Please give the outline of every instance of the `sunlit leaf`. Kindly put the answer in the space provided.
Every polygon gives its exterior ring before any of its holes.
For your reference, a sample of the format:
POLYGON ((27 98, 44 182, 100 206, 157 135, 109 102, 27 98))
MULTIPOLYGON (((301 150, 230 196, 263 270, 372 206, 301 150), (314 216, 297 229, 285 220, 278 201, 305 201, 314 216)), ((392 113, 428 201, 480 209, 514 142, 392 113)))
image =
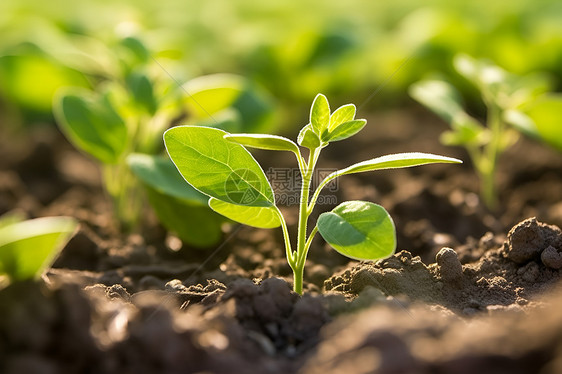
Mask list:
POLYGON ((321 146, 321 142, 319 136, 313 131, 312 126, 309 124, 304 127, 300 131, 298 136, 297 143, 302 146, 311 149, 317 148, 321 146))
POLYGON ((273 150, 290 151, 299 154, 298 146, 292 141, 284 137, 274 135, 262 134, 227 134, 224 139, 248 147, 269 150, 273 150))
POLYGON ((318 229, 323 238, 335 249, 341 254, 350 258, 362 260, 374 260, 388 257, 394 253, 396 246, 396 236, 394 224, 387 211, 379 205, 363 201, 348 201, 339 205, 330 212, 322 213, 317 221, 318 229))
POLYGON ((15 223, 0 228, 0 273, 6 274, 13 280, 25 280, 39 277, 44 270, 51 265, 60 251, 66 244, 74 232, 77 226, 76 220, 70 217, 44 217, 15 223))
POLYGON ((356 111, 356 108, 354 104, 347 104, 340 107, 333 112, 330 117, 329 130, 332 131, 341 124, 347 122, 354 120, 356 111))
POLYGON ((213 198, 209 198, 209 206, 216 212, 234 221, 247 225, 260 228, 272 228, 279 227, 281 224, 277 211, 274 207, 263 207, 245 206, 233 204, 222 201, 213 198))
POLYGON ((545 142, 562 151, 562 95, 558 94, 551 94, 549 95, 545 95, 533 103, 525 112, 533 121, 540 136, 545 142))
POLYGON ((416 100, 437 114, 449 123, 461 112, 463 112, 460 96, 455 88, 447 82, 436 80, 427 80, 418 82, 412 85, 409 90, 410 95, 416 100))
POLYGON ((211 197, 234 204, 260 207, 273 206, 275 202, 273 192, 262 169, 249 152, 241 145, 227 141, 224 137, 227 133, 221 130, 212 128, 195 126, 178 126, 165 131, 164 138, 166 148, 170 157, 186 181, 199 191, 211 197))
POLYGON ((330 110, 328 101, 326 97, 322 94, 318 94, 315 98, 312 105, 310 115, 310 123, 313 129, 316 134, 322 134, 324 130, 328 128, 330 123, 330 110))
POLYGON ((370 171, 386 169, 403 168, 435 163, 462 163, 462 161, 454 158, 426 153, 413 152, 409 153, 402 153, 386 155, 352 165, 339 171, 332 173, 339 176, 349 174, 370 171))
POLYGON ((348 138, 356 134, 364 128, 367 122, 367 121, 363 119, 354 120, 342 123, 337 126, 332 130, 326 134, 325 138, 321 139, 325 142, 331 142, 343 140, 348 138))
POLYGON ((54 100, 54 114, 61 129, 72 143, 78 148, 93 156, 104 163, 114 163, 118 162, 127 145, 127 128, 125 122, 116 112, 106 96, 96 96, 88 91, 75 89, 65 89, 58 92, 54 100))

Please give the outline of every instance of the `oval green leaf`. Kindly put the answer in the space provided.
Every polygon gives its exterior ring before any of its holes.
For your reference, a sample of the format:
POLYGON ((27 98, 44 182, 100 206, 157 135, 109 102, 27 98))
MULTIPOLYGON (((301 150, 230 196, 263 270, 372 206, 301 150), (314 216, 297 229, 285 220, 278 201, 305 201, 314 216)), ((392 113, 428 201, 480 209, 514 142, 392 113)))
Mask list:
MULTIPOLYGON (((221 225, 225 222, 224 218, 211 210, 207 205, 201 205, 200 203, 178 198, 162 193, 145 184, 148 199, 161 224, 168 230, 175 233, 184 243, 197 247, 203 248, 211 246, 219 242, 222 237, 221 225)), ((181 180, 183 184, 186 185, 185 181, 181 180)))
POLYGON ((328 128, 330 123, 330 110, 328 101, 326 97, 322 94, 318 94, 315 98, 311 107, 310 118, 310 123, 313 129, 316 134, 322 134, 324 130, 328 128))
POLYGON ((194 126, 179 126, 167 130, 164 134, 164 140, 168 154, 185 180, 199 191, 211 197, 227 202, 239 205, 263 207, 273 206, 275 202, 273 191, 262 169, 249 152, 242 146, 224 139, 225 131, 213 128, 194 126))
POLYGON ((550 95, 545 95, 538 99, 526 110, 526 114, 531 118, 535 125, 537 132, 544 141, 557 149, 562 151, 562 133, 561 128, 562 106, 562 95, 558 94, 548 94, 550 95))
POLYGON ((262 134, 228 134, 223 137, 228 141, 239 144, 243 146, 261 149, 270 150, 290 151, 299 154, 299 148, 294 142, 284 137, 274 135, 262 134))
POLYGON ((7 274, 12 280, 25 280, 39 277, 45 268, 51 265, 60 251, 72 236, 77 226, 76 220, 70 217, 44 217, 16 223, 0 228, 0 273, 7 274))
POLYGON ((394 224, 391 217, 383 207, 374 203, 362 201, 349 201, 339 205, 331 211, 320 215, 317 223, 320 234, 336 251, 349 258, 361 260, 374 260, 388 257, 394 253, 396 246, 396 236, 394 224))
POLYGON ((367 122, 365 119, 360 119, 356 120, 353 120, 346 122, 340 124, 328 133, 325 138, 323 136, 323 141, 327 142, 331 142, 343 140, 348 138, 356 134, 364 128, 367 122))
POLYGON ((214 211, 232 220, 247 225, 259 228, 275 228, 280 226, 281 224, 277 211, 274 207, 257 207, 236 205, 212 198, 210 198, 208 204, 214 211))
POLYGON ((436 80, 425 80, 413 84, 409 89, 409 93, 411 97, 431 110, 449 123, 460 113, 465 111, 462 109, 460 96, 455 88, 447 82, 436 80))
POLYGON ((143 184, 165 195, 184 200, 196 205, 207 206, 208 197, 195 189, 190 185, 186 183, 171 160, 167 157, 157 156, 137 153, 127 156, 127 162, 134 174, 141 180, 143 184))
POLYGON ((340 107, 333 112, 330 117, 329 126, 329 130, 332 131, 341 124, 354 120, 356 111, 356 108, 354 104, 347 104, 340 107))
POLYGON ((127 128, 125 122, 116 112, 106 97, 97 97, 88 91, 75 89, 59 91, 54 100, 54 111, 55 117, 62 131, 75 146, 103 162, 108 164, 117 163, 127 144, 127 128))
POLYGON ((242 92, 244 87, 244 79, 240 76, 229 74, 214 74, 195 78, 184 84, 182 87, 189 95, 185 100, 188 109, 197 119, 206 118, 224 109, 229 107, 235 102, 242 92))
POLYGON ((313 131, 312 126, 309 124, 304 127, 300 131, 297 139, 297 143, 302 146, 310 149, 314 149, 321 146, 321 142, 319 136, 313 131))
POLYGON ((153 115, 155 114, 158 108, 158 104, 154 92, 152 83, 146 75, 141 73, 131 73, 126 79, 127 87, 131 95, 139 107, 145 110, 148 114, 153 115))

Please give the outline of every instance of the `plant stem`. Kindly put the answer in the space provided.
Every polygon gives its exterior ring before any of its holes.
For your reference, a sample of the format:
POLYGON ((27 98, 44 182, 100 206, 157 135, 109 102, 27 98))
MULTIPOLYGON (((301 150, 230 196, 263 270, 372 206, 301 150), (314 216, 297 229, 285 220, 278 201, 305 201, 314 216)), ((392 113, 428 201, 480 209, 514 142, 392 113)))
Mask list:
POLYGON ((306 260, 307 245, 307 240, 306 236, 307 232, 307 223, 309 215, 308 206, 310 183, 311 182, 314 169, 316 163, 320 152, 320 148, 316 148, 310 152, 306 170, 301 170, 302 180, 298 226, 297 247, 296 260, 293 267, 294 279, 294 284, 293 288, 296 293, 302 294, 303 290, 303 281, 304 267, 306 260))
POLYGON ((136 227, 140 218, 141 203, 140 198, 140 187, 136 182, 134 176, 125 161, 114 165, 103 165, 103 175, 106 189, 112 200, 115 217, 117 217, 119 225, 126 231, 130 231, 136 227))
POLYGON ((495 179, 496 170, 498 155, 500 150, 500 144, 503 128, 503 124, 501 118, 501 109, 495 104, 490 102, 489 106, 488 125, 491 132, 491 140, 486 149, 486 163, 482 167, 482 179, 481 192, 485 204, 489 209, 494 210, 497 205, 497 201, 495 179))

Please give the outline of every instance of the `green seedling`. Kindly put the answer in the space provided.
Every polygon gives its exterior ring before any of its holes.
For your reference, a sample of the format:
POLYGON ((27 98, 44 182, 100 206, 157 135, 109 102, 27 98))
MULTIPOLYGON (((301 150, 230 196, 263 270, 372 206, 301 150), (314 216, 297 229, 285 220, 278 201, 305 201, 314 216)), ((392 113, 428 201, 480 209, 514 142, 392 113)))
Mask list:
POLYGON ((0 275, 7 277, 8 281, 20 281, 39 278, 45 269, 53 263, 59 253, 75 232, 77 225, 76 220, 70 217, 45 217, 24 221, 14 220, 10 218, 0 220, 0 275))
POLYGON ((450 124, 451 130, 443 133, 440 140, 443 144, 461 146, 467 150, 480 180, 480 193, 485 204, 489 209, 497 208, 497 195, 495 178, 499 156, 517 141, 520 131, 543 139, 562 150, 562 144, 557 117, 562 111, 562 98, 551 95, 542 95, 547 88, 540 76, 515 76, 488 62, 474 59, 465 55, 457 55, 453 62, 457 72, 476 87, 487 109, 487 117, 484 124, 467 113, 463 106, 460 94, 450 83, 442 80, 427 80, 418 82, 410 87, 410 95, 416 100, 430 109, 450 124))
POLYGON ((308 251, 317 231, 337 251, 351 259, 372 260, 384 258, 395 252, 396 238, 394 223, 385 209, 379 205, 365 201, 351 201, 342 203, 329 212, 322 213, 310 232, 306 229, 308 220, 324 187, 340 176, 375 170, 401 168, 433 163, 460 163, 458 159, 423 153, 404 153, 382 156, 355 164, 326 176, 310 196, 312 177, 321 151, 332 142, 346 139, 358 133, 366 124, 365 119, 355 119, 356 107, 352 104, 344 105, 331 113, 327 98, 319 93, 314 100, 310 113, 310 122, 301 130, 296 143, 284 137, 265 134, 231 134, 220 129, 197 126, 179 126, 167 130, 163 137, 168 154, 185 180, 194 188, 209 197, 208 204, 215 211, 237 222, 260 228, 282 227, 287 259, 294 275, 294 291, 303 294, 303 272, 308 251), (296 157, 302 178, 296 249, 293 249, 286 222, 275 199, 273 190, 263 171, 246 147, 260 149, 292 152, 296 157), (302 155, 300 146, 309 149, 307 161, 302 155))
POLYGON ((163 226, 178 235, 184 243, 199 247, 207 247, 220 240, 223 220, 210 209, 197 191, 177 193, 174 189, 161 189, 153 184, 154 176, 166 176, 169 186, 174 177, 181 180, 169 159, 161 160, 157 155, 162 152, 161 135, 174 119, 187 115, 190 124, 205 124, 231 131, 245 131, 250 132, 271 127, 273 107, 267 95, 251 86, 248 81, 239 76, 222 74, 198 77, 181 86, 168 78, 160 67, 155 69, 149 52, 139 39, 128 37, 118 42, 112 55, 99 58, 100 64, 85 64, 95 70, 84 72, 105 76, 105 80, 98 83, 95 89, 75 88, 64 88, 58 91, 54 101, 54 113, 61 130, 76 147, 99 161, 102 167, 104 184, 113 201, 115 215, 124 230, 138 229, 145 194, 163 226), (193 224, 182 225, 177 222, 198 223, 198 230, 193 224), (101 64, 105 60, 115 62, 101 64), (146 193, 142 194, 141 183, 146 193), (178 205, 186 209, 176 209, 178 205))

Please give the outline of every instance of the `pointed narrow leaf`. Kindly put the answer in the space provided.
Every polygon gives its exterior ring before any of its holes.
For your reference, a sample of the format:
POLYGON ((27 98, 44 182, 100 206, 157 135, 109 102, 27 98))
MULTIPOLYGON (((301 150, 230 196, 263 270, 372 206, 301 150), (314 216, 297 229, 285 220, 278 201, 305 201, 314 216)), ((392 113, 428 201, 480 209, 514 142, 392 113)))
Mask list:
POLYGON ((434 163, 462 163, 462 161, 454 158, 426 153, 412 152, 410 153, 402 153, 386 155, 358 163, 336 172, 335 173, 339 175, 343 175, 362 172, 385 169, 389 169, 410 167, 434 163))
POLYGON ((329 130, 332 131, 341 124, 354 120, 356 111, 356 108, 354 104, 347 104, 340 107, 334 111, 330 117, 329 130))
POLYGON ((237 205, 229 203, 212 198, 210 198, 208 204, 216 212, 230 219, 243 224, 259 228, 275 228, 281 225, 276 209, 272 207, 258 207, 237 205))
POLYGON ((224 201, 239 205, 256 206, 273 206, 275 202, 273 191, 262 169, 252 156, 243 146, 227 141, 224 137, 227 133, 221 130, 212 128, 195 126, 179 126, 167 130, 164 135, 164 140, 168 154, 185 180, 195 188, 208 196, 224 201))
POLYGON ((460 96, 455 88, 447 82, 436 80, 424 80, 416 83, 409 87, 409 92, 410 96, 434 112, 445 120, 450 123, 460 112, 464 112, 460 103, 461 103, 460 96))
POLYGON ((388 257, 394 253, 396 246, 396 235, 393 221, 385 209, 379 205, 363 201, 349 201, 339 205, 330 212, 320 214, 318 221, 318 229, 323 238, 335 249, 341 254, 350 258, 362 260, 374 260, 388 257))
POLYGON ((75 231, 77 224, 76 220, 70 217, 45 217, 25 221, 5 226, 0 229, 0 273, 6 274, 14 280, 25 280, 39 277, 44 269, 50 266, 75 231))
POLYGON ((329 127, 330 121, 330 110, 328 101, 326 97, 322 94, 318 94, 315 98, 312 105, 310 115, 310 123, 313 129, 316 134, 322 134, 323 131, 329 127))
POLYGON ((320 139, 317 134, 313 131, 312 127, 309 123, 300 131, 298 136, 297 143, 302 146, 310 149, 314 149, 320 147, 321 143, 320 139))
POLYGON ((54 112, 58 125, 73 145, 104 163, 117 163, 127 144, 127 128, 125 122, 116 112, 107 98, 95 96, 89 91, 76 89, 70 90, 65 89, 57 93, 54 100, 54 112))
POLYGON ((358 120, 354 120, 342 123, 328 133, 324 139, 323 137, 323 141, 327 142, 331 142, 343 140, 348 138, 356 134, 364 128, 367 122, 365 119, 360 119, 358 120))
POLYGON ((243 146, 268 150, 273 150, 290 151, 299 154, 298 146, 292 141, 284 137, 274 135, 262 134, 228 134, 223 137, 228 141, 239 144, 243 146))

